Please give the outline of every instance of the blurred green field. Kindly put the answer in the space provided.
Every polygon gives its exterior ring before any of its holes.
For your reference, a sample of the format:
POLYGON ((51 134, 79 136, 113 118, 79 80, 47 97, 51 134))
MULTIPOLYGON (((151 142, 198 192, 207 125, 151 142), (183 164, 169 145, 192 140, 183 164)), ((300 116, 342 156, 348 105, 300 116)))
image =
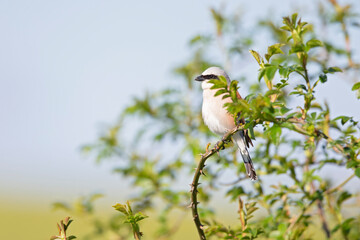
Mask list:
MULTIPOLYGON (((0 201, 0 239, 19 240, 31 240, 48 239, 53 235, 57 235, 57 230, 56 223, 70 214, 63 211, 54 211, 51 207, 51 203, 42 205, 40 204, 37 205, 24 203, 20 204, 13 202, 0 201)), ((92 228, 91 219, 87 217, 71 216, 74 221, 69 228, 69 234, 77 236, 77 239, 83 239, 85 235, 89 233, 89 227, 92 228)), ((197 233, 191 219, 190 212, 184 215, 184 220, 177 231, 173 239, 196 239, 197 233)), ((153 239, 154 234, 158 224, 154 224, 150 217, 141 222, 141 229, 144 233, 144 239, 153 239)), ((97 216, 102 220, 108 219, 108 217, 117 213, 113 211, 110 205, 108 210, 101 211, 97 210, 97 216)), ((101 239, 114 239, 114 236, 108 235, 109 236, 98 238, 101 239)), ((174 223, 170 226, 177 226, 178 218, 174 218, 174 223)), ((100 209, 106 209, 103 205, 100 209)))
MULTIPOLYGON (((19 240, 33 240, 48 239, 53 235, 57 234, 57 230, 56 223, 70 215, 64 211, 56 211, 52 210, 51 203, 45 204, 33 204, 25 202, 20 204, 16 202, 4 201, 0 201, 0 239, 19 240)), ((172 214, 173 218, 169 225, 177 232, 170 238, 175 240, 192 239, 198 239, 196 230, 193 223, 190 211, 186 213, 179 211, 172 214)), ((74 221, 69 228, 69 234, 77 236, 77 239, 82 239, 94 229, 91 223, 91 218, 84 216, 71 216, 74 221)), ((156 213, 154 212, 145 212, 149 217, 142 221, 140 225, 141 230, 144 234, 143 239, 155 239, 155 231, 157 231, 159 226, 155 217, 156 213)), ((228 206, 217 215, 223 222, 226 225, 232 226, 237 225, 238 217, 235 203, 228 206)), ((111 216, 118 213, 115 213, 111 206, 100 205, 96 207, 95 213, 98 218, 105 221, 111 216)), ((303 236, 311 239, 326 239, 320 226, 320 224, 318 229, 309 229, 303 236)), ((108 234, 95 239, 102 239, 117 240, 114 235, 108 234)), ((263 236, 259 239, 268 239, 263 236)), ((265 214, 259 210, 260 215, 265 214)), ((336 237, 331 239, 342 239, 336 237)))

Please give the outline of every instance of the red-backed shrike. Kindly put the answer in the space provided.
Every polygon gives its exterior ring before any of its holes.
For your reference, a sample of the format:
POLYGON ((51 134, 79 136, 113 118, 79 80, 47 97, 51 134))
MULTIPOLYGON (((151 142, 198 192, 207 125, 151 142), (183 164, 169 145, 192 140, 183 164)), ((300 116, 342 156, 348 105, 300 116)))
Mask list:
MULTIPOLYGON (((214 95, 219 89, 209 89, 214 85, 208 81, 214 79, 219 79, 219 76, 222 76, 226 78, 228 85, 229 85, 231 81, 229 77, 223 69, 216 67, 211 67, 206 70, 199 76, 194 80, 202 82, 203 95, 202 114, 203 119, 205 123, 212 132, 219 135, 223 135, 232 129, 236 127, 233 116, 228 112, 224 106, 225 103, 232 102, 230 97, 223 99, 223 94, 215 97, 214 95)), ((255 180, 257 179, 257 177, 251 158, 247 149, 252 142, 248 134, 247 130, 241 130, 232 136, 233 140, 237 145, 239 149, 245 165, 246 171, 250 179, 255 180)), ((239 122, 244 122, 244 119, 239 118, 239 122)), ((240 93, 237 93, 237 97, 241 99, 240 93)))

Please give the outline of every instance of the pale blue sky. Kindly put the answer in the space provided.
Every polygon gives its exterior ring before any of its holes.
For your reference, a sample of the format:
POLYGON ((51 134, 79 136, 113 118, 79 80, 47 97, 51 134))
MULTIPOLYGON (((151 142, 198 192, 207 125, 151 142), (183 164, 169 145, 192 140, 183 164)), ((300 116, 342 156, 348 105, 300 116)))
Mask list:
MULTIPOLYGON (((142 94, 147 89, 152 89, 167 85, 174 77, 170 70, 176 65, 185 61, 190 53, 186 42, 195 34, 212 31, 213 27, 208 7, 220 5, 215 1, 79 1, 31 1, 1 0, 0 5, 0 27, 2 35, 0 39, 0 173, 0 187, 4 200, 23 202, 25 194, 27 201, 38 201, 40 196, 47 195, 41 201, 48 204, 52 201, 65 199, 70 193, 74 197, 96 191, 101 191, 107 194, 119 183, 118 178, 109 174, 110 169, 108 165, 96 166, 91 159, 85 160, 78 151, 81 145, 95 140, 101 124, 114 122, 125 103, 129 102, 131 96, 142 94)), ((341 82, 342 88, 337 82, 328 84, 332 87, 321 92, 339 113, 359 116, 360 106, 355 97, 348 94, 350 85, 341 82)), ((283 0, 281 1, 231 1, 230 6, 236 6, 235 2, 244 3, 244 13, 250 21, 264 12, 267 17, 271 9, 277 8, 279 18, 290 12, 290 5, 299 3, 283 0), (271 8, 270 2, 279 4, 271 8)))

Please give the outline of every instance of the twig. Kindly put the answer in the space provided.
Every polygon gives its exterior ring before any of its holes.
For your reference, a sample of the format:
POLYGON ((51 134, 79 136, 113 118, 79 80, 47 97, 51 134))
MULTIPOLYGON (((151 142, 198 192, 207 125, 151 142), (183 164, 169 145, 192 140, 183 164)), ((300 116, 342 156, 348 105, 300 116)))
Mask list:
POLYGON ((328 224, 325 217, 325 214, 322 201, 321 202, 318 198, 317 203, 317 205, 320 218, 320 219, 322 223, 322 227, 326 235, 326 236, 328 240, 331 236, 331 233, 329 229, 328 224))
POLYGON ((331 189, 328 189, 326 192, 325 190, 325 194, 331 194, 338 190, 342 187, 348 182, 355 176, 355 173, 353 174, 349 177, 343 182, 339 185, 338 186, 331 189))
POLYGON ((239 199, 239 210, 238 210, 240 222, 241 222, 242 230, 242 236, 245 237, 246 235, 244 231, 245 231, 246 227, 246 223, 245 216, 243 208, 244 203, 243 202, 240 196, 239 195, 238 201, 239 199))
MULTIPOLYGON (((329 229, 329 228, 325 215, 322 201, 319 199, 316 200, 320 220, 327 239, 328 239, 331 237, 331 233, 329 229)), ((316 147, 311 149, 313 150, 308 150, 309 152, 306 162, 305 166, 304 167, 304 171, 308 172, 309 170, 309 164, 314 164, 316 159, 314 155, 315 151, 319 144, 319 141, 315 141, 313 137, 312 141, 313 141, 316 147)), ((311 194, 313 194, 316 192, 316 188, 312 179, 310 183, 311 190, 311 194)))
MULTIPOLYGON (((344 152, 344 147, 337 143, 329 136, 325 134, 325 133, 318 129, 315 129, 314 131, 315 135, 319 137, 323 137, 328 143, 332 143, 333 145, 332 147, 335 152, 346 155, 344 152)), ((306 136, 313 136, 313 135, 306 132, 306 130, 302 129, 300 126, 304 125, 305 123, 306 122, 302 119, 296 118, 291 118, 287 119, 283 118, 278 118, 277 120, 281 122, 282 121, 287 121, 291 123, 297 124, 301 125, 299 126, 295 125, 292 127, 294 127, 293 130, 297 132, 306 136)))
POLYGON ((300 214, 293 220, 292 219, 291 223, 287 229, 286 232, 287 233, 297 224, 304 215, 305 213, 311 206, 315 201, 316 200, 312 200, 308 205, 304 207, 300 214))
POLYGON ((200 183, 199 184, 199 179, 202 174, 204 175, 203 168, 204 170, 205 165, 205 161, 214 154, 220 151, 224 146, 227 141, 231 139, 231 136, 240 130, 243 129, 243 125, 239 125, 230 131, 222 137, 222 139, 215 144, 215 147, 210 150, 207 150, 205 154, 202 154, 194 175, 193 180, 191 184, 191 191, 190 189, 191 195, 191 202, 189 207, 192 209, 192 213, 193 217, 199 236, 201 240, 205 240, 206 238, 205 234, 203 230, 203 226, 201 223, 197 208, 197 207, 199 203, 197 200, 197 192, 198 192, 197 188, 200 183))
POLYGON ((233 181, 234 182, 224 183, 219 183, 219 185, 226 186, 232 186, 242 181, 243 180, 247 179, 247 177, 239 177, 239 178, 233 181))

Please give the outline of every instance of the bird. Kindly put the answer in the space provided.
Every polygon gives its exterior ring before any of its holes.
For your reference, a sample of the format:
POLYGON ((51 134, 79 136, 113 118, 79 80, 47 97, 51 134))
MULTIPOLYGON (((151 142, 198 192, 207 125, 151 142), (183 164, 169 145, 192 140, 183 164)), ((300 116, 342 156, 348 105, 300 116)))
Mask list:
MULTIPOLYGON (((205 70, 201 75, 196 77, 195 80, 202 82, 201 85, 203 91, 202 114, 203 121, 212 132, 221 136, 236 127, 233 115, 227 111, 223 104, 231 102, 233 100, 229 97, 223 99, 223 94, 216 96, 214 96, 218 89, 210 89, 214 85, 208 81, 215 79, 219 80, 219 76, 225 77, 229 86, 231 82, 230 78, 224 70, 218 67, 213 66, 205 70)), ((248 177, 252 180, 257 180, 257 175, 251 158, 248 149, 253 144, 247 130, 240 130, 233 135, 232 139, 238 147, 244 163, 248 177)), ((245 120, 239 116, 237 121, 240 123, 245 123, 245 120)), ((241 99, 240 95, 237 91, 237 97, 241 99)))

